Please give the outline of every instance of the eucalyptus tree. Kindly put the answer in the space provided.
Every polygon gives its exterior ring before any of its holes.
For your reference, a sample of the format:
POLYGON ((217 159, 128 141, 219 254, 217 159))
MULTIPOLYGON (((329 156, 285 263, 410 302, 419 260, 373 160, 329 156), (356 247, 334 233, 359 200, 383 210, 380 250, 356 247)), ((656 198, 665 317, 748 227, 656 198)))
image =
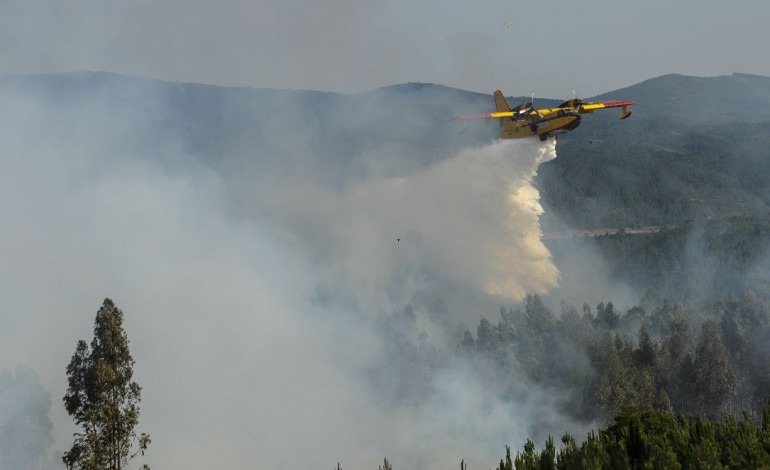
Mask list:
POLYGON ((94 325, 94 336, 89 347, 85 340, 80 340, 67 368, 68 388, 63 400, 67 411, 81 430, 75 434, 72 448, 63 454, 63 461, 70 469, 85 470, 126 470, 129 461, 139 454, 143 456, 150 442, 150 436, 143 433, 138 436, 134 430, 139 421, 139 404, 141 400, 141 387, 132 379, 134 362, 129 350, 129 342, 123 326, 123 312, 107 297, 97 313, 94 325))

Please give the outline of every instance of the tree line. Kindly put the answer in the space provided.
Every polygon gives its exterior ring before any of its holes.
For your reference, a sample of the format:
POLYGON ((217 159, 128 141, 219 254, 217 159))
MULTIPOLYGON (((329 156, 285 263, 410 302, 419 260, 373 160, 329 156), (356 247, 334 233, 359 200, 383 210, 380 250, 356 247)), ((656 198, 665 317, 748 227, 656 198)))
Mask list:
MULTIPOLYGON (((515 382, 523 379, 546 390, 571 391, 572 395, 557 412, 578 420, 610 423, 606 429, 589 434, 581 445, 565 433, 558 451, 550 438, 538 453, 530 440, 512 460, 518 468, 590 468, 601 466, 632 468, 689 466, 691 462, 705 462, 701 466, 767 464, 770 381, 770 302, 749 289, 737 298, 703 301, 686 305, 672 302, 650 290, 638 304, 621 313, 611 302, 578 308, 563 302, 559 314, 548 308, 539 296, 530 295, 520 306, 500 310, 500 318, 494 323, 482 317, 474 334, 466 331, 453 351, 442 351, 431 346, 426 334, 413 343, 393 340, 395 372, 409 388, 393 388, 394 400, 416 400, 431 384, 431 371, 446 366, 449 357, 467 362, 503 396, 513 400, 523 391, 515 382)), ((68 386, 63 401, 79 430, 61 460, 72 470, 124 469, 133 458, 144 454, 151 440, 148 434, 137 434, 141 388, 133 379, 133 362, 123 324, 123 312, 108 298, 97 313, 91 342, 79 341, 67 368, 68 386)), ((415 314, 409 305, 404 311, 382 320, 381 328, 391 339, 406 338, 414 326, 415 314)), ((41 389, 29 372, 20 368, 15 374, 0 373, 0 392, 5 392, 24 379, 31 390, 41 389)), ((37 395, 40 409, 48 408, 44 390, 37 395)), ((50 421, 42 420, 39 426, 50 431, 50 421)), ((385 375, 382 386, 392 378, 385 375)))
POLYGON ((529 439, 511 460, 510 448, 506 448, 506 458, 499 463, 498 470, 569 470, 607 468, 639 469, 658 468, 672 469, 701 468, 717 469, 724 468, 758 469, 770 467, 770 403, 763 406, 761 426, 756 424, 744 414, 743 419, 736 419, 732 414, 717 420, 712 420, 657 411, 641 411, 635 407, 624 408, 607 427, 596 432, 591 430, 580 445, 568 432, 561 437, 561 447, 558 451, 551 437, 547 439, 542 450, 538 452, 533 442, 529 439))
MULTIPOLYGON (((745 414, 739 419, 732 415, 713 420, 661 411, 642 411, 634 406, 626 407, 604 428, 588 432, 584 441, 580 443, 568 433, 563 434, 558 445, 552 437, 547 438, 542 449, 538 451, 534 442, 530 438, 512 458, 510 446, 506 446, 506 454, 495 470, 590 470, 602 468, 613 469, 663 469, 672 470, 705 468, 712 469, 730 468, 741 469, 770 468, 770 402, 763 407, 761 424, 757 424, 745 414)), ((380 466, 380 470, 393 468, 386 458, 384 467, 380 466)), ((461 459, 460 470, 467 470, 467 463, 461 459)))
MULTIPOLYGON (((688 308, 657 298, 651 291, 642 302, 624 312, 617 312, 612 302, 600 303, 595 310, 584 304, 581 311, 563 302, 558 316, 548 308, 538 296, 528 296, 523 306, 501 310, 499 321, 495 324, 484 318, 479 322, 475 338, 467 331, 457 350, 480 371, 505 383, 507 376, 511 382, 522 377, 533 383, 555 390, 570 390, 575 398, 561 412, 581 420, 610 420, 626 406, 634 406, 643 411, 671 412, 716 418, 747 410, 751 418, 758 419, 770 394, 770 347, 766 340, 770 335, 770 307, 767 300, 748 290, 739 299, 708 302, 688 308)), ((511 395, 515 393, 515 384, 509 383, 511 395)))

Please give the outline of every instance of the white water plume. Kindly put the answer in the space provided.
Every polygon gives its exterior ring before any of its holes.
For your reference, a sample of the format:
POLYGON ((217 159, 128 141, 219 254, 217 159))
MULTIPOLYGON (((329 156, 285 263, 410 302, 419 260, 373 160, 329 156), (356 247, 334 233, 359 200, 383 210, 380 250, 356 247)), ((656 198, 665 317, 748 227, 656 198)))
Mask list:
POLYGON ((402 304, 410 301, 415 292, 430 290, 435 279, 511 300, 520 300, 528 293, 543 293, 557 285, 559 274, 542 239, 539 216, 542 212, 538 191, 532 184, 538 165, 556 157, 555 141, 544 142, 500 141, 481 147, 464 149, 452 158, 405 177, 363 181, 344 191, 338 192, 311 185, 258 185, 261 189, 253 202, 292 233, 301 249, 307 250, 310 258, 336 272, 353 291, 359 301, 402 304))

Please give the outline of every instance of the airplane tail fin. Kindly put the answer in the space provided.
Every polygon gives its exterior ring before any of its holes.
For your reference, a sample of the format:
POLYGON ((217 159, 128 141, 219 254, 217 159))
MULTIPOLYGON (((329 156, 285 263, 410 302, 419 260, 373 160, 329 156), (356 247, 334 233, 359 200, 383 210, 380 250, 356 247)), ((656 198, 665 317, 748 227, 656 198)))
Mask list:
POLYGON ((508 112, 512 111, 512 110, 504 96, 500 90, 496 90, 493 94, 495 102, 497 112, 508 112))
MULTIPOLYGON (((497 112, 511 112, 513 111, 503 94, 500 90, 496 90, 493 94, 497 112)), ((500 138, 508 138, 515 126, 513 119, 509 118, 503 118, 499 120, 500 132, 500 138)))

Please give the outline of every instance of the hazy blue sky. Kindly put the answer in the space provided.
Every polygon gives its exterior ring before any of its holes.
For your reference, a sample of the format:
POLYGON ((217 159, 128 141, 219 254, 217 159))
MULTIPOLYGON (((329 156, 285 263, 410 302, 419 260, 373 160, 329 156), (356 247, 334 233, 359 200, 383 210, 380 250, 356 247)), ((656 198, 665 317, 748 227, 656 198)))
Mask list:
POLYGON ((534 88, 539 96, 569 96, 573 87, 586 96, 627 86, 667 73, 709 76, 741 72, 770 75, 769 42, 770 3, 765 0, 650 0, 629 2, 622 0, 428 0, 424 1, 404 0, 222 0, 0 0, 0 75, 84 70, 101 70, 173 80, 227 85, 328 90, 351 93, 408 81, 432 82, 483 92, 501 88, 510 94, 527 94, 534 88), (513 28, 502 26, 511 20, 513 28))

